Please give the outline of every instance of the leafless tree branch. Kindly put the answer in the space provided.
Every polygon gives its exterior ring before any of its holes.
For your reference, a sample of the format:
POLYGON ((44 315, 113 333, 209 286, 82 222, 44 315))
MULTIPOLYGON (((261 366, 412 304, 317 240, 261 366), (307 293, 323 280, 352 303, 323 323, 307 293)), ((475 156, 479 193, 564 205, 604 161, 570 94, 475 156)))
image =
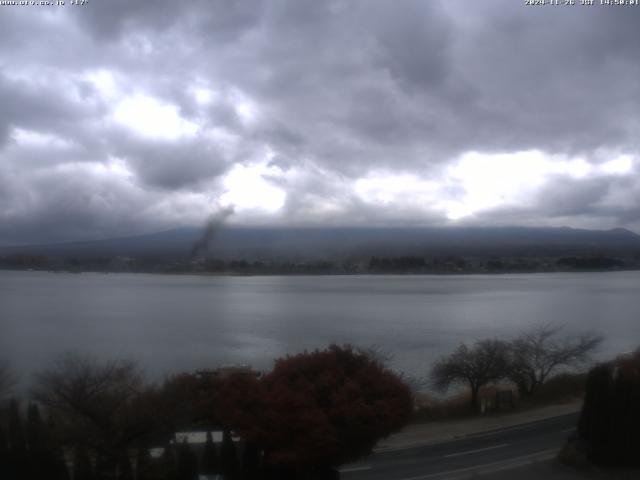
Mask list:
POLYGON ((589 361, 593 352, 597 349, 603 340, 602 336, 592 332, 588 332, 580 335, 559 337, 563 327, 549 323, 534 327, 518 336, 510 342, 510 353, 508 378, 518 386, 520 393, 526 397, 532 397, 537 390, 549 377, 552 373, 563 367, 580 367, 589 361))

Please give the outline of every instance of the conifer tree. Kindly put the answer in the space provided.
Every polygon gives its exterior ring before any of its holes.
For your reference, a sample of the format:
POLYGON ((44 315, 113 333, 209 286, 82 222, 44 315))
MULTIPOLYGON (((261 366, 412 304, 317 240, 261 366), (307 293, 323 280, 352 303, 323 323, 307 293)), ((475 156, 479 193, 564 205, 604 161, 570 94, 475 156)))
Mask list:
POLYGON ((9 453, 6 436, 0 424, 0 478, 10 478, 9 465, 9 453))
POLYGON ((10 400, 9 415, 9 448, 12 455, 23 455, 26 451, 26 444, 22 422, 20 415, 18 402, 14 399, 10 400))
POLYGON ((56 445, 52 445, 51 454, 51 458, 50 462, 47 462, 49 466, 47 480, 70 480, 69 470, 67 466, 62 448, 56 445))
POLYGON ((52 465, 53 460, 52 449, 53 446, 49 440, 48 435, 47 428, 40 415, 39 409, 37 405, 32 403, 28 407, 27 412, 26 433, 27 456, 28 460, 27 465, 28 477, 34 479, 46 478, 52 465))
POLYGON ((165 447, 162 455, 159 462, 159 470, 161 473, 161 478, 164 480, 177 480, 177 473, 176 462, 173 449, 171 444, 167 443, 165 447))
POLYGON ((238 466, 236 449, 232 439, 230 431, 228 429, 224 429, 223 433, 223 437, 220 454, 220 462, 221 472, 226 480, 235 480, 237 477, 238 466))
POLYGON ((589 373, 586 384, 584 404, 578 426, 578 431, 581 437, 587 444, 587 454, 590 461, 597 464, 628 467, 640 467, 638 431, 640 431, 640 375, 640 349, 633 354, 620 357, 614 361, 596 366, 589 373))
POLYGON ((18 479, 26 478, 29 476, 28 467, 26 445, 22 421, 20 414, 18 402, 14 399, 10 400, 9 413, 8 438, 8 447, 9 459, 8 466, 10 475, 18 479))
POLYGON ((178 448, 177 457, 178 480, 197 480, 198 472, 197 458, 186 439, 186 437, 178 448))
POLYGON ((94 471, 94 478, 97 480, 111 480, 114 475, 114 469, 113 462, 102 452, 98 452, 96 459, 94 471))
POLYGON ((207 475, 211 475, 219 473, 219 463, 217 451, 215 445, 213 441, 211 432, 207 431, 206 440, 203 452, 202 459, 202 464, 201 473, 207 475))
POLYGON ((145 445, 141 445, 137 450, 136 461, 136 480, 151 480, 153 477, 153 469, 151 456, 149 450, 145 445))
POLYGON ((133 480, 133 472, 130 460, 128 453, 125 451, 118 456, 117 465, 117 476, 118 480, 133 480))
POLYGON ((37 404, 30 403, 28 407, 27 414, 26 438, 29 451, 42 451, 46 449, 47 439, 47 428, 42 418, 37 404))
POLYGON ((253 442, 246 443, 242 452, 242 460, 241 464, 242 472, 242 480, 254 480, 258 478, 260 466, 260 451, 257 445, 253 442))
POLYGON ((90 459, 87 451, 85 447, 81 445, 77 445, 74 450, 73 471, 73 480, 93 480, 93 473, 90 459))

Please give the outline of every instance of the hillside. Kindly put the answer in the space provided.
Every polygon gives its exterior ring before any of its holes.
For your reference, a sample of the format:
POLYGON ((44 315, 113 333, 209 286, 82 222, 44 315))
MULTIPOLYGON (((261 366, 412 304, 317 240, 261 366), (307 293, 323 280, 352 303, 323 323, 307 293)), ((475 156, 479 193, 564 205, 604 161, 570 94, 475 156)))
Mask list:
MULTIPOLYGON (((325 229, 309 228, 246 228, 231 227, 219 229, 213 236, 206 250, 198 255, 222 259, 241 258, 251 260, 288 259, 292 260, 363 257, 374 255, 484 255, 519 256, 632 253, 640 251, 640 236, 626 229, 592 230, 565 228, 529 228, 525 227, 473 228, 340 228, 325 229)), ((0 247, 0 255, 21 254, 84 258, 124 256, 128 257, 184 260, 190 258, 194 244, 202 237, 202 229, 182 228, 167 231, 136 236, 95 241, 8 247, 0 247)))

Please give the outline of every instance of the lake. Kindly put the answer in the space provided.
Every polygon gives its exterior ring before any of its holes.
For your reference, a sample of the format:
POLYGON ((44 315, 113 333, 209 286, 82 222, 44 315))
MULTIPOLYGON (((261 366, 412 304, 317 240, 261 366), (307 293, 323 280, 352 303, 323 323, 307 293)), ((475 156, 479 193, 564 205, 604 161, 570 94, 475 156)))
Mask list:
POLYGON ((433 359, 461 343, 495 335, 506 338, 536 324, 549 321, 564 325, 567 333, 595 330, 607 337, 598 356, 602 358, 640 346, 640 272, 524 274, 495 275, 283 276, 248 277, 86 273, 80 274, 0 271, 0 356, 8 358, 14 369, 22 375, 25 384, 32 373, 48 365, 57 353, 69 350, 90 351, 101 357, 134 357, 155 379, 169 372, 214 367, 223 363, 247 363, 266 370, 276 357, 337 342, 368 346, 377 345, 396 354, 392 366, 413 375, 424 375, 433 359))

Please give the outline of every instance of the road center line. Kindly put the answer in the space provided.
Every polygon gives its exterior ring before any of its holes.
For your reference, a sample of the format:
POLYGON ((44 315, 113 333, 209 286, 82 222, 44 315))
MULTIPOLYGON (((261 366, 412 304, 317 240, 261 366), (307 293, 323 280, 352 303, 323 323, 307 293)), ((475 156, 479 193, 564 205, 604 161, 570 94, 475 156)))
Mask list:
POLYGON ((367 465, 368 466, 355 467, 340 469, 339 468, 339 472, 343 473, 360 471, 371 470, 372 467, 367 465))
POLYGON ((464 478, 468 478, 468 474, 473 472, 483 474, 489 471, 495 472, 512 468, 528 464, 532 461, 536 459, 540 460, 553 458, 557 453, 557 449, 552 449, 541 451, 507 460, 503 460, 464 468, 411 477, 404 478, 399 480, 424 480, 440 478, 441 479, 446 479, 463 478, 460 476, 456 477, 451 475, 464 475, 464 478))
POLYGON ((448 458, 471 454, 505 447, 509 445, 508 443, 503 443, 505 444, 496 445, 479 449, 465 451, 446 455, 443 456, 443 458, 448 458))

